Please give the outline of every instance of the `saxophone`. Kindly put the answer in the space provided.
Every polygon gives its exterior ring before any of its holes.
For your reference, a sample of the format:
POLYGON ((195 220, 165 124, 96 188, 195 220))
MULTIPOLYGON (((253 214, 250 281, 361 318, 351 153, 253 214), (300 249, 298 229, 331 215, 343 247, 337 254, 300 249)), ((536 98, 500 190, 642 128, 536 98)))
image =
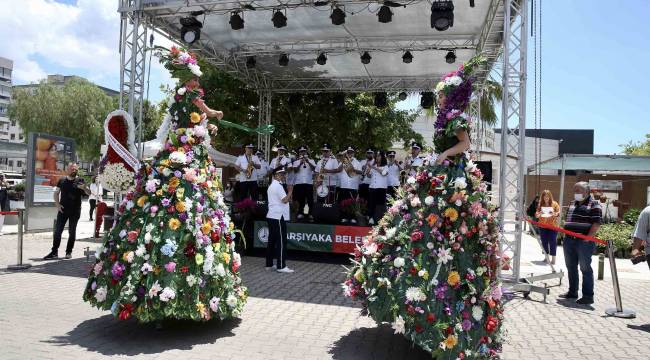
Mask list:
POLYGON ((252 175, 254 168, 251 155, 246 155, 247 161, 248 164, 245 172, 246 178, 246 179, 250 179, 252 176, 252 175))

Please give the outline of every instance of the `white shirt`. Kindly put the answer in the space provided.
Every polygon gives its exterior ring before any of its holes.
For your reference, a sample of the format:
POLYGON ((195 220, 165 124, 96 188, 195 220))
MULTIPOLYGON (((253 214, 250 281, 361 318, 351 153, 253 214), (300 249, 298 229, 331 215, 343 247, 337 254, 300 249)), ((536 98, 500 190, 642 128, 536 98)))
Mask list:
POLYGON ((266 178, 269 172, 269 165, 267 161, 263 159, 260 160, 260 165, 261 165, 260 169, 256 169, 257 175, 257 179, 260 181, 264 181, 266 178))
MULTIPOLYGON (((339 175, 339 185, 341 188, 348 189, 358 190, 361 181, 361 177, 359 174, 355 174, 351 178, 343 168, 339 175)), ((352 158, 350 162, 353 169, 361 172, 361 166, 359 161, 354 158, 352 158)))
POLYGON ((285 155, 280 160, 280 156, 276 157, 272 159, 270 165, 270 169, 271 171, 275 169, 280 166, 290 167, 291 162, 289 157, 285 155))
POLYGON ((279 219, 284 218, 285 222, 290 220, 290 211, 289 202, 285 203, 281 200, 287 195, 281 183, 274 178, 267 191, 268 207, 267 218, 274 219, 279 219))
POLYGON ((405 163, 411 166, 410 170, 409 171, 409 175, 415 176, 417 173, 418 168, 424 165, 424 159, 419 155, 413 159, 412 155, 409 155, 406 159, 405 163))
POLYGON ((386 166, 388 173, 388 186, 399 186, 400 184, 400 168, 397 162, 393 162, 392 166, 390 163, 387 167, 386 166))
MULTIPOLYGON (((237 176, 237 180, 240 182, 246 182, 253 181, 257 182, 258 176, 257 170, 254 166, 252 173, 251 178, 246 178, 246 170, 248 166, 248 160, 245 154, 239 156, 234 164, 238 166, 244 171, 240 171, 237 176)), ((261 165, 260 161, 256 155, 251 155, 251 159, 253 164, 261 165)))
POLYGON ((93 200, 102 201, 103 189, 102 184, 92 183, 90 186, 90 190, 91 194, 89 196, 89 200, 93 200))
MULTIPOLYGON (((368 162, 370 162, 371 163, 375 161, 372 159, 368 160, 366 159, 359 161, 362 172, 365 168, 368 162)), ((371 182, 371 178, 362 174, 362 178, 361 183, 364 184, 369 185, 371 182)))
POLYGON ((371 174, 369 188, 375 189, 380 188, 386 189, 388 184, 388 171, 385 166, 383 167, 379 167, 380 171, 373 168, 371 171, 371 174))
MULTIPOLYGON (((329 156, 331 157, 321 159, 317 164, 315 169, 316 173, 320 172, 320 171, 325 163, 324 170, 335 170, 339 168, 339 163, 333 156, 329 156)), ((338 182, 338 173, 323 173, 323 184, 329 186, 337 186, 338 182)))
POLYGON ((314 160, 308 157, 305 164, 301 164, 301 159, 295 160, 292 164, 293 168, 296 170, 295 175, 295 184, 309 184, 309 185, 313 184, 313 171, 311 166, 316 167, 316 164, 314 160))

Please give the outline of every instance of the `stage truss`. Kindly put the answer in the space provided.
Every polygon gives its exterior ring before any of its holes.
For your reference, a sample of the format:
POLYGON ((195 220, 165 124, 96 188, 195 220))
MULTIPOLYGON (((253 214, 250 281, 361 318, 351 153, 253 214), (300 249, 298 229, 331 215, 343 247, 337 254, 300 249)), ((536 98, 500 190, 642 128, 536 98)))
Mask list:
MULTIPOLYGON (((189 0, 120 0, 119 11, 121 15, 120 58, 120 106, 132 114, 137 121, 137 139, 142 144, 141 117, 145 78, 147 32, 156 32, 180 44, 180 27, 178 19, 197 11, 203 11, 204 28, 200 40, 191 45, 191 49, 221 70, 227 72, 259 92, 259 125, 271 124, 271 101, 273 93, 334 92, 344 93, 363 92, 410 92, 431 91, 441 76, 478 52, 483 53, 489 64, 478 72, 478 84, 489 78, 499 81, 503 85, 502 122, 501 152, 499 178, 499 219, 502 232, 501 251, 511 258, 511 271, 500 271, 501 278, 521 284, 520 271, 520 254, 524 214, 524 176, 525 166, 524 141, 526 122, 526 31, 528 24, 528 0, 502 0, 476 1, 476 7, 481 9, 480 20, 470 16, 468 1, 454 0, 456 18, 454 26, 459 29, 464 21, 478 21, 478 30, 469 34, 459 34, 452 31, 438 32, 431 29, 425 34, 392 33, 351 35, 330 37, 326 34, 300 39, 294 37, 290 40, 274 38, 234 41, 238 38, 223 38, 223 32, 218 32, 207 18, 228 17, 234 11, 242 11, 243 1, 189 0), (455 51, 459 60, 450 67, 412 74, 393 74, 380 71, 373 72, 364 65, 362 76, 354 72, 338 73, 332 69, 324 76, 317 76, 301 70, 281 72, 269 61, 284 53, 299 62, 322 52, 339 61, 354 57, 366 50, 381 58, 394 53, 400 54, 406 49, 420 56, 428 56, 442 52, 455 51), (248 68, 245 63, 248 56, 257 56, 259 66, 248 68), (517 154, 517 161, 508 162, 508 153, 517 154)), ((314 0, 256 0, 255 11, 244 10, 246 26, 255 25, 256 16, 263 11, 268 12, 281 8, 300 15, 312 9, 328 10, 330 6, 318 7, 314 0)), ((472 130, 476 151, 482 148, 487 127, 480 119, 480 106, 472 106, 468 111, 478 120, 472 130)), ((380 6, 383 1, 338 0, 333 2, 342 7, 367 6, 380 6)), ((271 145, 270 136, 258 136, 258 145, 269 156, 271 145)), ((417 7, 414 12, 430 7, 430 1, 408 1, 406 9, 417 7)), ((348 22, 362 18, 348 16, 348 22)), ((404 9, 394 9, 396 16, 404 9)), ((381 28, 374 18, 374 26, 381 28)), ((430 28, 428 22, 421 27, 430 28)))

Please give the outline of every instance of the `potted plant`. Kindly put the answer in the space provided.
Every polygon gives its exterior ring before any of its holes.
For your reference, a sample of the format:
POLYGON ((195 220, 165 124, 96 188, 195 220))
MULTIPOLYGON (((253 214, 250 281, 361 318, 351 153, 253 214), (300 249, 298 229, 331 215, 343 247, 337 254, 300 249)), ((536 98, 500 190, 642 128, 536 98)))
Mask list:
POLYGON ((345 218, 354 219, 357 221, 357 225, 362 226, 366 226, 366 220, 364 214, 367 207, 365 200, 361 198, 357 197, 343 200, 339 204, 340 210, 342 214, 345 218))

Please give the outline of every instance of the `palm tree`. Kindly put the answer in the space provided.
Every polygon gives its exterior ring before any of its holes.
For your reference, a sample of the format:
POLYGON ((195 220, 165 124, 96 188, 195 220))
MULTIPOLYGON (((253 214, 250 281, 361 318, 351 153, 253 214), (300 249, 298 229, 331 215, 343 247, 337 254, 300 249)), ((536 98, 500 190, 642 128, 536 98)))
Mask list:
MULTIPOLYGON (((478 101, 480 105, 480 118, 489 126, 494 126, 498 120, 495 108, 496 102, 501 102, 503 93, 501 83, 491 80, 487 80, 480 86, 479 91, 480 96, 472 101, 478 101)), ((437 109, 435 106, 425 109, 425 115, 429 117, 435 117, 437 109)))

